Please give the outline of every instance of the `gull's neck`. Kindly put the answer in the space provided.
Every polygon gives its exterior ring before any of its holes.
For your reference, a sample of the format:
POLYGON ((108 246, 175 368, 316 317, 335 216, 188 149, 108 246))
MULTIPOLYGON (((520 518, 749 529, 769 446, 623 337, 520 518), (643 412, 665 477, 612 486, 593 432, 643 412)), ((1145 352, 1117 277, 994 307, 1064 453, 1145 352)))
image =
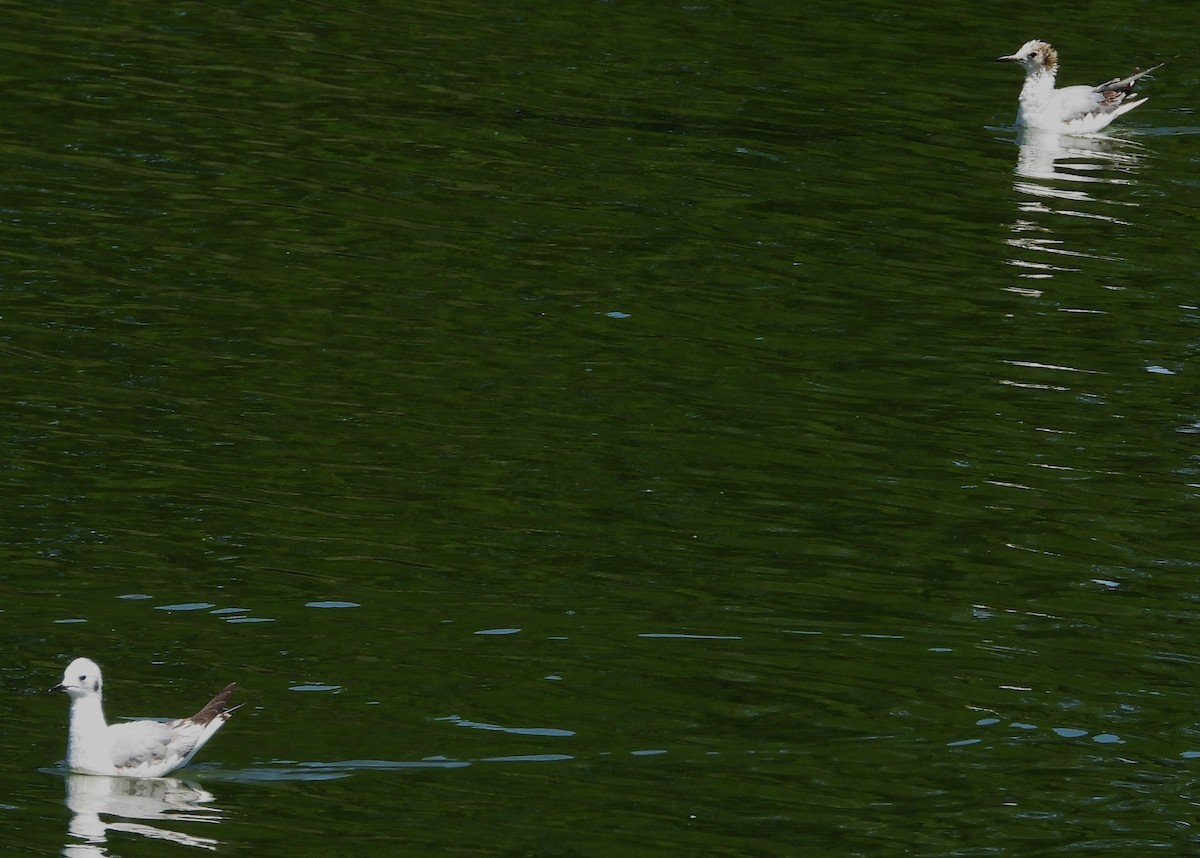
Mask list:
POLYGON ((1048 68, 1042 67, 1027 72, 1019 98, 1019 107, 1018 124, 1024 124, 1025 118, 1039 111, 1055 90, 1057 66, 1048 68))
POLYGON ((103 714, 101 698, 98 694, 75 698, 71 701, 67 757, 67 767, 75 771, 86 771, 99 774, 110 774, 114 771, 108 737, 108 728, 103 714))

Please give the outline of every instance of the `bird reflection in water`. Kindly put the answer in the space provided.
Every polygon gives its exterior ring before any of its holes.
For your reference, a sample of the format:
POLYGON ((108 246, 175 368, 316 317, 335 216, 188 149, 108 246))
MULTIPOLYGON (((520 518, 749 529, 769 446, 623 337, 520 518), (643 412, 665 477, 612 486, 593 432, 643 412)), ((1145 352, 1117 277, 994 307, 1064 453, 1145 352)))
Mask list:
MULTIPOLYGON (((1014 171, 1018 215, 1011 227, 1010 247, 1029 252, 1010 257, 1009 263, 1021 269, 1022 278, 1050 278, 1061 272, 1078 271, 1086 259, 1114 261, 1110 253, 1082 247, 1070 248, 1063 237, 1073 222, 1065 218, 1106 222, 1115 226, 1128 226, 1120 208, 1137 207, 1126 192, 1116 194, 1116 187, 1136 185, 1135 175, 1142 159, 1142 145, 1132 140, 1106 136, 1071 136, 1025 129, 1018 138, 1019 152, 1014 171)), ((1115 247, 1115 242, 1106 240, 1105 247, 1115 247)))
POLYGON ((67 831, 74 839, 64 846, 62 854, 71 858, 108 856, 108 839, 111 833, 134 835, 214 851, 219 841, 182 832, 171 826, 181 823, 213 823, 222 821, 222 812, 210 804, 215 800, 213 795, 195 785, 172 778, 131 778, 73 774, 66 777, 66 804, 73 815, 67 831))

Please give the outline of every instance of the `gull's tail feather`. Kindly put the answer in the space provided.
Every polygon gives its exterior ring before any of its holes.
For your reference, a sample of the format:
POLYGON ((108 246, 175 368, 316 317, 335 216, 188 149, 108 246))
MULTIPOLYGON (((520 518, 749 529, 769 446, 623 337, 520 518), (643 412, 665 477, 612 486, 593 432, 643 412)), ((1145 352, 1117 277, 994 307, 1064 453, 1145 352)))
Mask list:
POLYGON ((185 724, 191 731, 200 730, 199 735, 195 737, 194 744, 184 757, 173 768, 185 767, 207 742, 229 719, 240 706, 227 707, 228 700, 236 689, 236 683, 230 683, 196 714, 173 724, 185 724))
POLYGON ((227 708, 227 703, 236 689, 236 683, 231 683, 213 698, 198 712, 186 720, 205 725, 217 718, 222 716, 226 717, 234 710, 227 708))
POLYGON ((1146 101, 1150 97, 1146 96, 1133 101, 1126 101, 1121 103, 1119 107, 1115 109, 1112 113, 1114 119, 1132 110, 1146 101))
POLYGON ((1126 78, 1115 78, 1094 88, 1096 92, 1119 92, 1127 94, 1131 94, 1138 80, 1164 66, 1167 62, 1166 61, 1144 71, 1137 70, 1126 78))

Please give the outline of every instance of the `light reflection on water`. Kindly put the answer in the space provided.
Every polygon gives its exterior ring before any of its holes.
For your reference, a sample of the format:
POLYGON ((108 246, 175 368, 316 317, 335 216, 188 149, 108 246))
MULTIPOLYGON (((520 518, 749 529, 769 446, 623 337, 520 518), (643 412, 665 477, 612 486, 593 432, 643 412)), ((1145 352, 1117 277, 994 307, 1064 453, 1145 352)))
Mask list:
POLYGON ((211 793, 193 783, 174 778, 132 778, 71 774, 65 777, 66 795, 65 802, 72 814, 67 833, 73 838, 64 845, 62 854, 66 856, 106 856, 110 832, 136 835, 147 839, 170 841, 183 846, 215 850, 220 843, 217 839, 190 834, 175 827, 181 823, 217 823, 224 818, 223 812, 211 803, 217 800, 211 793))
MULTIPOLYGON (((511 754, 483 757, 475 759, 454 759, 437 756, 416 760, 361 759, 323 762, 307 761, 274 760, 264 765, 235 770, 210 769, 204 772, 205 780, 246 783, 266 781, 322 781, 346 778, 359 774, 373 772, 397 772, 432 769, 437 770, 463 769, 482 764, 513 764, 582 762, 579 755, 560 753, 533 753, 529 754, 511 754)), ((623 751, 619 754, 611 752, 599 752, 594 755, 598 759, 625 755, 636 758, 677 756, 667 748, 642 748, 623 751)), ((754 757, 788 756, 794 753, 785 749, 747 750, 737 753, 754 757)), ((716 751, 707 751, 702 755, 709 758, 721 755, 716 751)))
MULTIPOLYGON (((1137 202, 1116 198, 1110 188, 1136 185, 1136 174, 1144 157, 1142 144, 1135 140, 1108 136, 1076 137, 1026 130, 1018 138, 1019 151, 1014 171, 1018 214, 1010 228, 1013 235, 1008 241, 1009 246, 1021 252, 1008 260, 1024 279, 1046 279, 1062 273, 1078 271, 1086 258, 1112 263, 1121 260, 1118 231, 1110 232, 1103 243, 1104 251, 1070 245, 1070 219, 1094 220, 1116 228, 1130 227, 1130 222, 1113 211, 1115 207, 1137 207, 1137 202)), ((1032 295, 1040 294, 1038 289, 1025 286, 1010 290, 1032 295)))

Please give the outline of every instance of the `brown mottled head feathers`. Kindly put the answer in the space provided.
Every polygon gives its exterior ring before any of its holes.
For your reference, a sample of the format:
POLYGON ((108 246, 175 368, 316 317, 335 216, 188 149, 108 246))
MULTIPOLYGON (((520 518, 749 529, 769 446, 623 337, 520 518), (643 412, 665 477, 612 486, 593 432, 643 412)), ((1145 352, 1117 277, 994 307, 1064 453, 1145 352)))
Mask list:
POLYGON ((1041 55, 1041 62, 1048 72, 1056 73, 1058 64, 1058 57, 1056 49, 1049 44, 1044 42, 1039 42, 1036 49, 1041 55))
POLYGON ((1052 76, 1056 75, 1058 63, 1057 51, 1049 43, 1036 39, 1027 42, 1014 54, 998 57, 996 61, 1005 61, 1016 62, 1025 68, 1027 73, 1044 72, 1052 76))

